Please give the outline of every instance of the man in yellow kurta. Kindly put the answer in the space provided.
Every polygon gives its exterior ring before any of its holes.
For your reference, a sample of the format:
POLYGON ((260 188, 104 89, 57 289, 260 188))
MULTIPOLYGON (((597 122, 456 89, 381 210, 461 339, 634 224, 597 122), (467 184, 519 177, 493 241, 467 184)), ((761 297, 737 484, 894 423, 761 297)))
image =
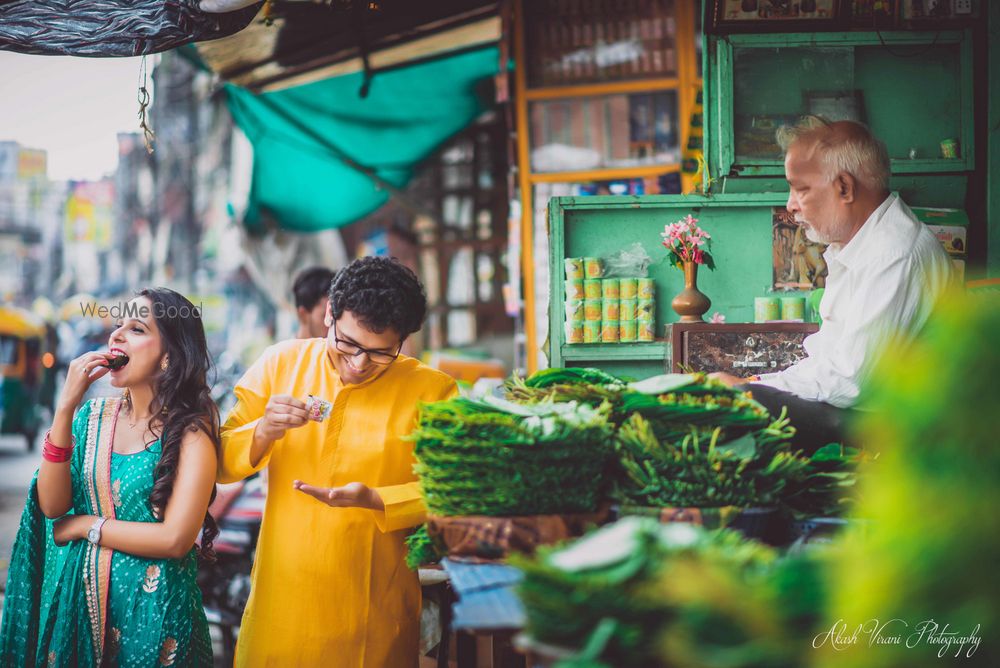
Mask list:
POLYGON ((398 352, 406 336, 419 329, 426 312, 426 299, 416 275, 394 260, 363 257, 339 272, 331 285, 327 312, 328 338, 287 341, 273 346, 246 372, 235 389, 238 402, 222 428, 221 482, 237 481, 267 466, 269 470, 267 500, 252 577, 252 592, 243 617, 236 653, 236 666, 320 666, 389 668, 418 665, 420 591, 417 576, 405 566, 404 530, 423 522, 425 510, 413 472, 412 444, 402 439, 414 427, 419 403, 447 399, 457 392, 453 379, 398 352), (330 414, 322 422, 309 419, 310 395, 332 403, 330 414))

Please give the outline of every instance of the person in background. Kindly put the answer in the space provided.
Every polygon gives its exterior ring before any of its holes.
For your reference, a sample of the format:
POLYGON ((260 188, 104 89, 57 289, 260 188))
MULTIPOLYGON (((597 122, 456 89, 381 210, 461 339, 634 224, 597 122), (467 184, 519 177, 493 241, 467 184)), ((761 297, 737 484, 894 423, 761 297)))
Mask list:
POLYGON ((296 275, 293 284, 293 294, 299 326, 296 336, 297 339, 318 338, 326 338, 329 327, 325 323, 327 296, 334 274, 330 269, 316 266, 303 270, 296 275))
POLYGON ((811 116, 797 126, 780 129, 778 139, 785 152, 785 171, 790 190, 787 207, 812 241, 829 245, 824 254, 829 273, 820 307, 821 329, 804 340, 806 357, 782 372, 742 378, 721 372, 712 375, 730 385, 746 385, 755 398, 777 416, 784 406, 797 432, 793 445, 812 452, 828 442, 845 442, 845 424, 872 369, 878 351, 892 341, 913 336, 923 327, 936 301, 953 280, 952 264, 940 243, 898 196, 889 192, 890 163, 886 146, 862 124, 850 121, 830 122, 811 116))
POLYGON ((219 482, 238 481, 267 466, 269 470, 267 500, 254 566, 251 594, 243 618, 234 660, 237 666, 337 666, 341 668, 417 667, 421 597, 417 574, 405 566, 404 531, 424 522, 425 508, 413 470, 413 444, 405 438, 414 428, 420 403, 449 399, 458 392, 454 379, 399 352, 405 339, 421 328, 427 309, 425 292, 414 273, 394 259, 365 256, 338 272, 330 288, 324 323, 330 327, 327 337, 284 341, 269 348, 236 385, 237 404, 223 426, 219 482))

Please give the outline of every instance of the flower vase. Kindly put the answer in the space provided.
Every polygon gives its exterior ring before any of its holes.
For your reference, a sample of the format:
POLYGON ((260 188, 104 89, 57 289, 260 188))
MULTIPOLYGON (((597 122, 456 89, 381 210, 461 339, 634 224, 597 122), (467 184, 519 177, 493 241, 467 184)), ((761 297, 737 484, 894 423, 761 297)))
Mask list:
POLYGON ((683 265, 685 284, 684 289, 674 297, 671 305, 674 311, 680 315, 680 322, 703 322, 703 314, 707 312, 711 305, 710 299, 697 289, 697 273, 698 265, 692 261, 685 261, 683 265))

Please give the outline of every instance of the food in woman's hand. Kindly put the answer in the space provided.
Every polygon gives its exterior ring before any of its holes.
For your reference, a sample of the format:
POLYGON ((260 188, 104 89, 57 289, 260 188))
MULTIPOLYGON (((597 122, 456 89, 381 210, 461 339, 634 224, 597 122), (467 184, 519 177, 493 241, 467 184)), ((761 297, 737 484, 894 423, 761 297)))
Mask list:
POLYGON ((330 415, 332 408, 332 404, 327 401, 309 394, 307 404, 307 413, 310 420, 321 422, 325 420, 330 415))
POLYGON ((129 356, 122 353, 116 353, 116 356, 108 362, 108 368, 111 370, 118 370, 124 367, 129 361, 129 356))

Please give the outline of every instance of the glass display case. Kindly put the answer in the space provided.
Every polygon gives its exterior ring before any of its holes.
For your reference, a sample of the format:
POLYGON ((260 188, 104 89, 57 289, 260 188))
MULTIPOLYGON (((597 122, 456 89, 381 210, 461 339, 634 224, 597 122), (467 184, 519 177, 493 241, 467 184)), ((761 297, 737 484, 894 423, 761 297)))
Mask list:
POLYGON ((557 172, 632 167, 646 165, 680 163, 680 152, 678 96, 676 91, 667 90, 656 92, 606 95, 590 97, 533 101, 529 106, 531 134, 531 167, 534 172, 557 172))
POLYGON ((667 77, 676 77, 678 73, 677 24, 673 0, 533 0, 524 3, 527 47, 528 86, 533 88, 667 77))

